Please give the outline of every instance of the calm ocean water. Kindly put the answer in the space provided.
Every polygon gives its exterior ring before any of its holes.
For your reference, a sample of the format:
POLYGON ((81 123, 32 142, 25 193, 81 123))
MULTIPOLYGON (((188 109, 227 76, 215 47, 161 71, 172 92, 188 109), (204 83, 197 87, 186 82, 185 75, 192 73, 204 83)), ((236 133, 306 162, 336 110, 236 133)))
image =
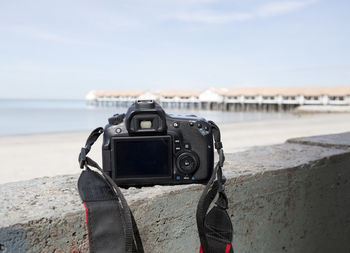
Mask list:
MULTIPOLYGON (((0 99, 0 136, 11 135, 71 131, 90 130, 96 127, 106 125, 108 117, 116 113, 126 112, 126 108, 104 108, 87 106, 84 100, 35 100, 13 99, 0 99)), ((290 117, 291 115, 287 113, 241 112, 194 111, 186 110, 180 111, 166 110, 166 112, 177 114, 194 114, 219 123, 257 120, 273 118, 279 118, 290 117)))

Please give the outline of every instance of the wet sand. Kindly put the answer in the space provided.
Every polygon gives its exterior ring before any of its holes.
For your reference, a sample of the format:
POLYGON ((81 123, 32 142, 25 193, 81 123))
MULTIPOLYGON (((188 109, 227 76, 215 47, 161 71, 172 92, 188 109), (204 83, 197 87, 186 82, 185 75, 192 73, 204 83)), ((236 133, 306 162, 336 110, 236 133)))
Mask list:
MULTIPOLYGON (((38 177, 80 173, 80 171, 77 160, 80 148, 84 145, 89 132, 85 131, 81 132, 75 132, 44 134, 9 136, 0 137, 0 158, 1 162, 0 173, 0 184, 3 183, 24 180, 38 177)), ((296 137, 337 133, 350 131, 350 113, 348 114, 325 114, 303 115, 296 117, 255 121, 219 124, 222 132, 222 138, 225 152, 228 153, 242 151, 254 146, 268 145, 282 143, 287 139, 296 137)), ((91 152, 90 156, 101 164, 101 138, 94 146, 91 152)))

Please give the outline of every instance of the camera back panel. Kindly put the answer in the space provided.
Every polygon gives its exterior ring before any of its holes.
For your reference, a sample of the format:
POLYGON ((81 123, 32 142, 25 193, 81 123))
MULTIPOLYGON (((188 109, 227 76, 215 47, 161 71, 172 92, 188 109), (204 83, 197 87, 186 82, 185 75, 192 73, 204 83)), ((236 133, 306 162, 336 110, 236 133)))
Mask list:
POLYGON ((213 169, 214 155, 213 138, 211 128, 208 122, 203 118, 197 117, 193 115, 187 116, 179 116, 169 115, 164 113, 164 118, 160 117, 164 122, 159 122, 158 126, 162 123, 162 131, 144 131, 144 126, 148 127, 152 126, 154 117, 143 117, 148 114, 145 112, 140 114, 136 114, 136 120, 125 119, 123 115, 117 115, 111 118, 105 128, 102 150, 103 158, 103 170, 108 173, 119 186, 127 187, 132 186, 145 186, 158 184, 165 185, 199 183, 207 183, 211 176, 213 169), (140 131, 128 131, 130 125, 134 127, 140 127, 140 131))

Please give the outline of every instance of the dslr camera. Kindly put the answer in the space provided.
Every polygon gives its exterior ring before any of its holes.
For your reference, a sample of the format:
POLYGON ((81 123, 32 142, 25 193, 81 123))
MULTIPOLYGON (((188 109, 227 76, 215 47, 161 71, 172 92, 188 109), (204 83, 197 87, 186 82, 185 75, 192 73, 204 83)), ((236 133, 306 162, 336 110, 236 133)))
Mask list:
POLYGON ((212 175, 214 158, 213 136, 211 126, 206 119, 193 115, 181 116, 167 114, 158 103, 151 100, 141 100, 135 102, 130 106, 125 114, 117 114, 108 119, 108 123, 105 127, 102 148, 103 170, 106 173, 120 186, 128 187, 133 186, 146 186, 158 184, 163 185, 188 184, 198 183, 203 184, 207 183, 212 175))

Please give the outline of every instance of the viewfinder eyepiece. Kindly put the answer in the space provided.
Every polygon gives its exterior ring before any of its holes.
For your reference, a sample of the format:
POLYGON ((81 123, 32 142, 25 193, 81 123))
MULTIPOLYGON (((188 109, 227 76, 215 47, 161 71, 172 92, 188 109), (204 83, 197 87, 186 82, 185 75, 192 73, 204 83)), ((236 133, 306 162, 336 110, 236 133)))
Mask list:
POLYGON ((144 120, 140 121, 140 128, 143 129, 148 129, 152 128, 152 121, 148 120, 144 120))
POLYGON ((126 127, 129 134, 134 135, 158 135, 165 134, 167 130, 166 119, 164 110, 157 103, 152 100, 138 100, 129 108, 126 114, 126 127))

